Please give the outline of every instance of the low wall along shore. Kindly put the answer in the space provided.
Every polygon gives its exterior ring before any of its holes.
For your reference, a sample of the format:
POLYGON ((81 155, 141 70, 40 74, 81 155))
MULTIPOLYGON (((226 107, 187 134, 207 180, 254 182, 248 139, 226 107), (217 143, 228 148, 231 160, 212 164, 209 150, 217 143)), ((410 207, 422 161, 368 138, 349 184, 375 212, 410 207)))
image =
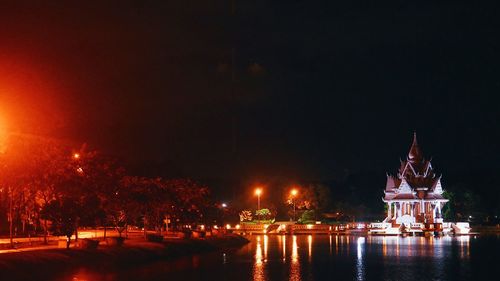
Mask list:
POLYGON ((249 242, 247 239, 235 234, 229 234, 205 239, 169 239, 159 242, 150 242, 140 238, 126 239, 122 246, 116 245, 109 245, 101 241, 96 249, 82 249, 78 248, 64 249, 54 249, 25 251, 0 254, 0 280, 32 280, 34 271, 41 279, 47 278, 55 274, 60 273, 61 269, 69 270, 72 268, 83 265, 95 265, 101 268, 118 266, 140 264, 158 260, 172 259, 178 257, 229 248, 235 247, 239 247, 249 242))
POLYGON ((414 223, 407 226, 402 230, 401 225, 393 225, 389 223, 374 223, 360 222, 329 224, 324 224, 320 222, 309 224, 299 224, 292 222, 277 222, 270 224, 248 223, 242 223, 234 225, 227 224, 223 230, 243 235, 248 234, 342 234, 353 235, 364 234, 387 235, 394 235, 407 233, 420 234, 440 232, 443 234, 451 234, 460 235, 484 233, 500 233, 500 225, 492 226, 473 227, 472 232, 468 222, 430 224, 414 223))

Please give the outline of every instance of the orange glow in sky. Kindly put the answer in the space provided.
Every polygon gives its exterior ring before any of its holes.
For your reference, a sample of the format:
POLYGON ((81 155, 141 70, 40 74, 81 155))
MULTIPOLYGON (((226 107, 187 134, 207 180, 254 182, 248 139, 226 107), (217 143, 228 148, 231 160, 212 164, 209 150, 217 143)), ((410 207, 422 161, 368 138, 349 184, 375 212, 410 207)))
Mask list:
POLYGON ((7 129, 6 124, 3 117, 0 114, 0 153, 4 152, 5 150, 7 135, 7 129))
POLYGON ((44 70, 42 65, 38 62, 12 56, 10 57, 0 55, 0 130, 8 130, 9 132, 37 134, 43 134, 50 131, 54 131, 60 125, 63 116, 60 103, 62 94, 54 88, 53 79, 44 70))

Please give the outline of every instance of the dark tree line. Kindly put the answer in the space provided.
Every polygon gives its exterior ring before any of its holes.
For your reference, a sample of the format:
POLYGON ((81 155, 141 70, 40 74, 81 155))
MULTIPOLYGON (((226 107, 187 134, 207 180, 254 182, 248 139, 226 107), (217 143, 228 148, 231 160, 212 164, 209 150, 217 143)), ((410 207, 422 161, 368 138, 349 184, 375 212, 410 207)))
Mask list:
POLYGON ((0 219, 0 233, 8 234, 12 237, 43 234, 45 238, 50 234, 65 235, 69 238, 74 234, 78 237, 77 228, 82 227, 104 227, 104 234, 109 227, 117 229, 121 236, 128 225, 132 225, 162 232, 167 218, 171 222, 170 227, 178 228, 182 225, 196 223, 212 223, 220 218, 217 208, 209 199, 209 188, 189 179, 171 179, 140 177, 127 175, 125 169, 115 160, 85 146, 77 150, 56 141, 27 138, 9 139, 0 156, 0 217, 5 219, 0 219))

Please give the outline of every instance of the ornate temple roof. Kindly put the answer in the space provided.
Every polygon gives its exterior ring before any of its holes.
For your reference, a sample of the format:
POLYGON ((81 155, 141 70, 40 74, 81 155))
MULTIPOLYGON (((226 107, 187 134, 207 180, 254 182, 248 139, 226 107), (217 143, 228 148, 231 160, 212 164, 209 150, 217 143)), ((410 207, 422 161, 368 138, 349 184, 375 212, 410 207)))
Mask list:
POLYGON ((414 133, 412 143, 406 160, 401 162, 397 176, 387 175, 387 179, 385 191, 385 199, 403 200, 416 199, 445 199, 441 196, 442 190, 441 184, 440 182, 441 176, 437 176, 434 171, 430 160, 426 160, 423 155, 422 151, 418 144, 416 133, 414 133))
POLYGON ((414 132, 413 141, 410 150, 408 154, 408 160, 412 162, 421 162, 423 158, 423 155, 421 151, 417 141, 416 132, 414 132))
POLYGON ((389 191, 395 188, 399 187, 400 183, 401 185, 401 180, 398 178, 392 177, 394 176, 387 175, 386 190, 387 191, 389 191))
POLYGON ((430 160, 426 160, 423 156, 423 154, 417 142, 416 133, 414 133, 413 140, 410 150, 408 154, 407 160, 401 161, 401 165, 398 172, 398 178, 405 178, 409 184, 413 187, 429 187, 435 184, 436 177, 430 160))

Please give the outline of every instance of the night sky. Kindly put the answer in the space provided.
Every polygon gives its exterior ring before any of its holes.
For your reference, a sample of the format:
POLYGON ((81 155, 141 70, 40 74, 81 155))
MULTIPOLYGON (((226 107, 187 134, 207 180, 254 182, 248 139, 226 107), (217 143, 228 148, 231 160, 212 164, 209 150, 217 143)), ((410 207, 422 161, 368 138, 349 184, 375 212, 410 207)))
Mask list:
POLYGON ((498 189, 500 128, 499 124, 500 64, 497 8, 482 3, 450 1, 428 4, 417 0, 377 4, 367 1, 236 1, 233 15, 230 1, 184 1, 86 1, 82 4, 28 2, 12 4, 0 3, 0 117, 11 130, 86 143, 123 160, 132 173, 170 177, 185 176, 211 182, 238 181, 241 185, 275 179, 294 181, 326 181, 361 171, 379 174, 372 182, 374 194, 380 197, 386 171, 394 173, 409 148, 415 130, 425 155, 433 158, 434 167, 444 174, 443 181, 455 181, 465 173, 470 177, 491 178, 492 188, 498 189))

